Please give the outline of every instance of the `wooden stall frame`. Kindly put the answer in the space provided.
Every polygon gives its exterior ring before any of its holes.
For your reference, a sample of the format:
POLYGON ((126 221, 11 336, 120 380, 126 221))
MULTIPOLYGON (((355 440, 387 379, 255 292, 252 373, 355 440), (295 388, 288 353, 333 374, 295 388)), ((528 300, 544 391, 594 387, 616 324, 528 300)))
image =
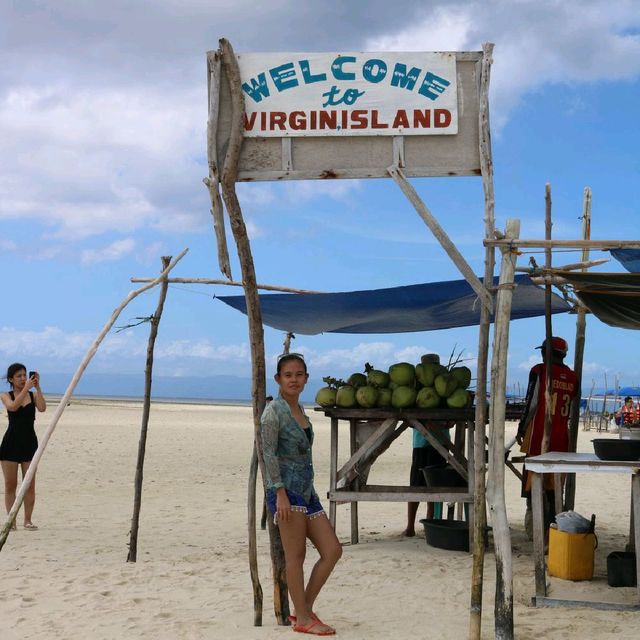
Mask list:
MULTIPOLYGON (((482 175, 485 198, 485 240, 491 240, 494 232, 494 199, 488 111, 488 86, 493 47, 491 43, 484 44, 482 52, 456 52, 456 61, 474 62, 477 82, 478 102, 478 135, 476 151, 480 167, 444 171, 442 167, 432 171, 427 167, 405 167, 406 150, 403 138, 397 135, 392 141, 394 164, 385 171, 366 169, 350 169, 314 171, 296 169, 290 139, 281 139, 282 167, 278 170, 262 172, 238 171, 238 160, 242 137, 237 134, 241 117, 239 106, 242 95, 237 69, 237 61, 229 59, 234 55, 229 42, 221 38, 219 51, 208 53, 210 121, 208 143, 210 175, 206 183, 210 191, 214 213, 216 209, 216 168, 220 151, 213 142, 216 134, 225 129, 220 122, 221 109, 218 95, 212 95, 211 88, 220 87, 221 92, 225 85, 214 77, 217 69, 233 70, 233 77, 227 77, 232 100, 232 136, 229 138, 222 183, 233 163, 235 179, 246 180, 296 179, 366 177, 382 177, 390 174, 409 197, 412 190, 405 176, 454 175, 482 175), (233 154, 234 162, 229 163, 232 141, 236 148, 233 154), (217 65, 218 56, 222 61, 221 67, 217 65)), ((474 501, 474 508, 479 510, 480 517, 475 519, 484 532, 484 407, 486 395, 486 366, 488 354, 489 312, 493 304, 491 291, 479 282, 444 231, 440 234, 434 218, 422 214, 429 211, 419 198, 410 197, 411 201, 448 254, 476 290, 481 301, 481 315, 478 360, 478 376, 476 420, 479 431, 474 444, 474 457, 479 463, 474 485, 481 497, 474 501), (480 462, 480 446, 483 450, 480 462)), ((258 331, 259 306, 250 248, 247 241, 240 259, 243 269, 243 280, 248 311, 252 352, 254 391, 263 377, 263 371, 256 371, 256 362, 264 361, 264 354, 257 353, 263 347, 262 334, 254 341, 254 331, 258 331), (247 278, 244 273, 249 262, 253 277, 247 278)), ((470 632, 472 637, 479 636, 481 613, 482 572, 477 570, 485 557, 480 552, 474 560, 474 586, 470 632)), ((255 519, 250 516, 250 565, 254 587, 254 601, 256 610, 261 609, 260 587, 257 581, 257 561, 252 554, 255 547, 255 519)), ((256 416, 262 411, 264 393, 254 395, 254 413, 258 461, 262 464, 256 416)), ((493 247, 487 245, 485 261, 485 282, 492 282, 494 265, 493 247)), ((235 199, 233 207, 232 227, 241 223, 240 205, 235 199)), ((276 615, 280 623, 282 618, 279 606, 283 594, 280 588, 280 596, 276 595, 276 615)), ((275 576, 281 575, 281 567, 277 565, 271 545, 275 576)), ((233 185, 230 177, 226 182, 226 191, 231 193, 233 185)), ((255 624, 261 624, 256 613, 255 624)), ((234 232, 237 245, 239 236, 234 232)), ((222 238, 217 235, 218 246, 222 238)))

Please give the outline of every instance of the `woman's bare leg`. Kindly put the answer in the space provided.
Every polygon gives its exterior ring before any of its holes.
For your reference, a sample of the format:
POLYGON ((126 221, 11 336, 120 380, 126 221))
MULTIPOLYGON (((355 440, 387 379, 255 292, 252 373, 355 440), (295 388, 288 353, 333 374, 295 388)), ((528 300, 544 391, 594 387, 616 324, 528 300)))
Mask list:
POLYGON ((342 547, 326 515, 323 515, 307 520, 307 535, 316 548, 320 556, 313 568, 305 592, 307 605, 312 609, 316 599, 342 554, 342 547))
MULTIPOLYGON (((36 494, 35 491, 36 477, 34 476, 31 483, 25 495, 24 502, 24 524, 28 525, 32 524, 32 515, 35 503, 35 498, 36 494)), ((31 463, 29 462, 20 463, 23 480, 31 463)))
POLYGON ((305 598, 303 565, 306 553, 306 517, 304 513, 292 511, 288 521, 278 521, 278 526, 285 556, 285 564, 288 590, 293 604, 297 619, 302 625, 311 620, 311 611, 308 607, 305 598))
POLYGON ((18 463, 4 460, 0 462, 2 468, 4 480, 4 495, 6 512, 9 513, 15 501, 18 473, 18 463))

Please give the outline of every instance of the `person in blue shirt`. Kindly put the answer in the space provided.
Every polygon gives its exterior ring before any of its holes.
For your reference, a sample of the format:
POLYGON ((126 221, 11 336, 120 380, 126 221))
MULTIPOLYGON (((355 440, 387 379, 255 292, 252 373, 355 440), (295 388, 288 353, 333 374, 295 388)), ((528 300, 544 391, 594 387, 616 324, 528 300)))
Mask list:
POLYGON ((295 613, 289 618, 294 624, 294 631, 316 635, 334 635, 336 630, 323 623, 313 611, 315 601, 342 554, 342 548, 321 504, 313 483, 314 476, 312 456, 313 428, 298 399, 308 380, 306 363, 300 354, 285 354, 279 358, 275 378, 279 386, 279 396, 265 407, 261 420, 261 430, 265 475, 266 503, 279 530, 285 557, 285 566, 288 588, 295 613), (320 554, 305 586, 303 566, 305 558, 307 537, 320 554))

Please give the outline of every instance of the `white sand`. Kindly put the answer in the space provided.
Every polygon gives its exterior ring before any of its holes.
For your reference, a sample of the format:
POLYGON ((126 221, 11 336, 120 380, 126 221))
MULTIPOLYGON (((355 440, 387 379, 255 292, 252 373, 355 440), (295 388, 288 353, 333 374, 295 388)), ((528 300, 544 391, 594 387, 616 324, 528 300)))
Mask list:
MULTIPOLYGON (((266 639, 303 637, 275 624, 267 531, 258 531, 260 573, 264 594, 263 627, 253 627, 253 598, 247 556, 247 477, 252 445, 251 408, 165 404, 154 405, 151 411, 137 564, 126 563, 141 412, 141 403, 74 400, 64 415, 41 462, 37 477, 38 494, 34 518, 40 530, 12 532, 0 554, 0 636, 1 640, 148 639, 266 639)), ((349 545, 349 506, 338 507, 338 535, 345 544, 344 556, 316 605, 320 614, 346 640, 380 640, 399 637, 458 639, 467 638, 471 555, 428 547, 422 534, 412 539, 401 538, 406 508, 403 503, 360 503, 360 545, 349 545)), ((517 639, 638 638, 639 613, 529 607, 534 588, 531 545, 523 535, 524 504, 516 477, 507 470, 507 492, 514 550, 515 629, 517 639)), ((576 510, 586 516, 596 513, 600 546, 596 554, 596 579, 589 583, 572 583, 550 578, 552 596, 633 601, 635 589, 613 589, 606 585, 606 556, 611 550, 623 550, 628 529, 629 479, 616 475, 579 475, 576 510)), ((407 484, 411 454, 410 433, 404 434, 373 466, 370 483, 407 484)), ((314 411, 316 484, 322 497, 328 488, 329 421, 314 411)), ((486 561, 483 638, 493 638, 494 555, 490 549, 486 561)), ((590 450, 590 439, 602 434, 580 432, 580 449, 590 450)), ((37 430, 42 433, 53 410, 50 402, 49 413, 39 419, 37 430)), ((309 548, 310 564, 316 553, 309 548)))

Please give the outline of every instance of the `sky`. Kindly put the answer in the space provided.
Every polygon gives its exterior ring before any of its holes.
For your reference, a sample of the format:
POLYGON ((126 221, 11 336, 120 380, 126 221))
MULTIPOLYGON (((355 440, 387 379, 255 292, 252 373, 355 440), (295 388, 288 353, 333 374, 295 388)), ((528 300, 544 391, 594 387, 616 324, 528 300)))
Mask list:
MULTIPOLYGON (((593 189, 592 239, 638 239, 640 59, 640 14, 637 2, 609 0, 434 2, 420 0, 341 2, 178 0, 114 0, 100 5, 84 0, 13 0, 0 4, 0 267, 5 277, 0 319, 0 365, 20 361, 41 372, 44 386, 69 379, 112 312, 135 286, 129 278, 156 276, 162 256, 190 250, 173 272, 173 276, 221 278, 206 188, 207 51, 217 49, 219 38, 228 38, 237 53, 261 52, 418 51, 477 51, 487 41, 495 43, 490 99, 497 228, 503 229, 508 218, 519 218, 522 238, 544 238, 545 183, 552 185, 554 238, 579 239, 584 187, 593 189)), ((323 291, 348 291, 454 279, 462 277, 392 180, 391 179, 239 184, 238 190, 260 283, 323 291)), ((251 368, 246 318, 213 297, 242 291, 223 286, 173 285, 169 291, 155 348, 155 375, 202 383, 212 376, 247 379, 251 368)), ((304 353, 313 379, 347 376, 369 362, 382 369, 398 361, 418 362, 422 353, 438 352, 445 361, 453 350, 462 353, 474 370, 479 333, 473 328, 401 334, 296 336, 291 350, 304 353)), ((411 182, 477 274, 484 273, 484 197, 479 177, 417 178, 411 182)), ((583 385, 640 385, 640 333, 607 326, 588 317, 583 385)), ((143 374, 149 325, 111 331, 86 371, 100 376, 107 394, 110 379, 143 374)), ((510 387, 524 384, 544 334, 544 318, 512 322, 508 369, 510 387)), ((154 312, 158 291, 153 289, 127 306, 115 326, 123 327, 154 312)), ((570 341, 569 362, 573 360, 575 315, 553 316, 554 333, 570 341)), ((284 333, 266 327, 265 342, 269 376, 282 346, 284 333)), ((556 266, 580 260, 578 252, 553 253, 556 266)), ((233 277, 241 277, 232 235, 228 232, 233 277)), ((598 270, 622 271, 614 259, 598 270)), ((526 267, 530 254, 525 252, 517 264, 526 267)))

